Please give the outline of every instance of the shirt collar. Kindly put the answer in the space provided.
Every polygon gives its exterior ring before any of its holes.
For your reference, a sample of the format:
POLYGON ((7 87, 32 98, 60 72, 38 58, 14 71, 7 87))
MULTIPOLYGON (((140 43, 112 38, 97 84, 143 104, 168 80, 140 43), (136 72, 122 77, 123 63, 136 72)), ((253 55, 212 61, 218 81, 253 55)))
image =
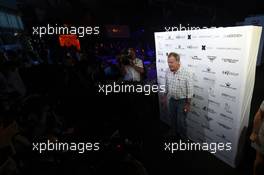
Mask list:
POLYGON ((182 69, 182 66, 180 66, 178 70, 175 72, 170 71, 172 72, 170 73, 176 74, 180 73, 182 69))

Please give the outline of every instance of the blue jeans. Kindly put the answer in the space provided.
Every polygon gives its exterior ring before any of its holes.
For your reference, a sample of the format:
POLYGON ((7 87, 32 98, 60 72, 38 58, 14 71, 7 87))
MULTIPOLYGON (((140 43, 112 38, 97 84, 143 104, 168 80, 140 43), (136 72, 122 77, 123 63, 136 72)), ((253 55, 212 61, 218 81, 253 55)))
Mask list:
POLYGON ((169 115, 171 122, 171 135, 174 136, 180 136, 185 137, 186 135, 186 120, 187 114, 188 113, 184 112, 184 108, 186 100, 187 99, 181 99, 177 100, 173 98, 170 98, 169 101, 168 109, 169 111, 169 115))

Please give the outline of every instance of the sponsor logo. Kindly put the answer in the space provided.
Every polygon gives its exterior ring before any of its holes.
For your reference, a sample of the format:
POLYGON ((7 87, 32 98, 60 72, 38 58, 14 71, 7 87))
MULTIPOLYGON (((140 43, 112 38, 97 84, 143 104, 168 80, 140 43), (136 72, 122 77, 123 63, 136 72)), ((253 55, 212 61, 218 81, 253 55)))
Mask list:
POLYGON ((166 72, 167 71, 163 68, 160 68, 161 73, 162 72, 166 72))
POLYGON ((218 57, 214 56, 207 56, 207 57, 210 61, 211 62, 212 62, 218 57))
POLYGON ((168 40, 173 40, 173 37, 171 35, 167 35, 169 36, 165 39, 168 40))
POLYGON ((224 35, 224 37, 231 38, 236 38, 244 36, 241 34, 227 34, 229 35, 224 35))
POLYGON ((222 71, 223 74, 229 76, 238 76, 240 74, 238 73, 237 73, 229 71, 222 71))
POLYGON ((228 130, 232 129, 232 128, 222 123, 218 122, 217 122, 219 126, 220 126, 225 129, 228 130))
POLYGON ((158 78, 163 79, 165 79, 165 76, 160 75, 159 77, 158 75, 158 78))
POLYGON ((219 86, 226 88, 234 90, 236 90, 238 88, 232 87, 232 84, 228 82, 227 82, 224 84, 219 86))
POLYGON ((208 45, 201 45, 201 50, 205 50, 203 51, 212 49, 214 48, 210 47, 206 46, 208 45))
POLYGON ((199 90, 199 91, 203 91, 204 88, 196 85, 193 85, 193 88, 199 90))
POLYGON ((213 72, 212 69, 209 67, 206 68, 206 69, 201 72, 203 72, 213 74, 215 74, 214 70, 213 72))
POLYGON ((161 56, 163 56, 163 52, 159 51, 158 50, 158 55, 161 56))
POLYGON ((192 102, 192 107, 198 109, 200 109, 196 103, 194 102, 192 102))
POLYGON ((193 94, 193 98, 200 100, 204 100, 205 99, 201 96, 196 94, 193 94))
POLYGON ((188 45, 187 48, 190 49, 198 49, 198 46, 196 46, 188 45))
POLYGON ((163 36, 157 35, 156 34, 157 39, 163 39, 163 36))
POLYGON ((200 117, 200 113, 199 115, 196 111, 191 111, 191 115, 192 114, 195 116, 200 117))
POLYGON ((214 84, 215 83, 215 79, 207 78, 209 77, 204 77, 203 80, 209 83, 214 84))
POLYGON ((222 61, 228 63, 235 63, 239 61, 238 59, 234 59, 226 58, 222 58, 222 61))
POLYGON ((215 49, 222 50, 241 50, 241 48, 237 48, 225 47, 218 47, 215 49))
POLYGON ((180 45, 179 45, 174 49, 185 49, 180 45))
POLYGON ((226 102, 224 108, 227 113, 232 114, 232 112, 230 108, 231 108, 229 104, 227 103, 226 102))
POLYGON ((221 103, 211 100, 212 99, 208 99, 208 104, 213 104, 211 105, 218 106, 219 108, 220 104, 221 103))
POLYGON ((208 92, 211 97, 215 97, 215 95, 216 97, 215 92, 213 87, 209 87, 208 92))
POLYGON ((158 62, 161 63, 165 63, 166 61, 162 59, 158 59, 158 62))
POLYGON ((191 58, 194 60, 202 60, 202 58, 200 58, 197 56, 192 56, 191 58))
POLYGON ((233 118, 226 115, 222 113, 220 113, 220 115, 221 117, 231 121, 233 121, 233 118))
POLYGON ((184 36, 178 35, 174 38, 179 39, 184 39, 186 37, 184 36))
POLYGON ((231 101, 235 102, 236 100, 236 96, 233 96, 225 93, 221 93, 221 96, 226 99, 230 101, 231 101))
POLYGON ((204 118, 209 122, 213 120, 214 119, 208 116, 209 115, 204 115, 204 118))
POLYGON ((191 38, 193 37, 191 35, 187 35, 189 41, 191 38))
POLYGON ((209 108, 206 106, 204 106, 203 109, 204 111, 214 114, 217 112, 213 110, 214 109, 209 108))
POLYGON ((172 47, 172 44, 167 44, 169 43, 165 44, 165 47, 172 47))
POLYGON ((188 67, 193 68, 197 68, 197 65, 188 64, 188 67))
POLYGON ((211 132, 213 132, 213 129, 212 129, 208 126, 202 124, 202 126, 201 124, 202 128, 209 130, 211 132))

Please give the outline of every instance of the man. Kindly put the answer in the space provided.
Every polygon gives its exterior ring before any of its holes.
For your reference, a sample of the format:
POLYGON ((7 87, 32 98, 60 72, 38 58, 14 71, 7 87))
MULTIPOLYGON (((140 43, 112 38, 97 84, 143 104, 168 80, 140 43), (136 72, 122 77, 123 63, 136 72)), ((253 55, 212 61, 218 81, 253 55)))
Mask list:
POLYGON ((253 143, 254 148, 255 146, 256 152, 256 158, 254 164, 254 175, 258 175, 262 174, 263 173, 264 159, 263 161, 264 155, 264 119, 263 121, 264 115, 264 101, 262 101, 262 103, 254 118, 253 129, 253 130, 250 136, 250 139, 253 143), (262 170, 262 173, 261 172, 262 170))
POLYGON ((185 68, 181 66, 180 60, 180 56, 176 53, 172 52, 168 55, 168 64, 169 68, 166 72, 165 78, 166 96, 165 96, 169 103, 168 106, 168 110, 171 121, 171 135, 175 136, 175 135, 179 136, 180 135, 184 137, 185 135, 186 137, 186 120, 187 114, 190 110, 191 99, 193 95, 193 82, 191 74, 185 68))
POLYGON ((141 81, 141 76, 144 72, 143 64, 142 60, 141 60, 138 58, 136 58, 136 53, 134 49, 133 48, 129 48, 128 51, 129 56, 131 57, 130 66, 131 67, 130 71, 132 75, 132 81, 141 81))

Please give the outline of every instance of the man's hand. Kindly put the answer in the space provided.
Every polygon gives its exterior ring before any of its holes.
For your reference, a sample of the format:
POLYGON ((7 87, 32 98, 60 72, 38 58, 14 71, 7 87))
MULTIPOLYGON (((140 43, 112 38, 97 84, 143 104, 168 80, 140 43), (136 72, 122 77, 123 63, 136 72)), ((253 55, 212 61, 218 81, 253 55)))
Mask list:
POLYGON ((258 142, 258 137, 257 133, 253 132, 252 132, 250 136, 250 140, 253 142, 257 142, 256 143, 258 142))
POLYGON ((161 103, 166 109, 167 107, 167 95, 162 95, 161 98, 161 103))
POLYGON ((138 67, 133 61, 132 59, 130 62, 130 66, 132 66, 135 70, 141 74, 144 73, 144 68, 138 67))
POLYGON ((184 106, 184 111, 185 113, 190 112, 190 104, 188 103, 187 102, 184 106))

